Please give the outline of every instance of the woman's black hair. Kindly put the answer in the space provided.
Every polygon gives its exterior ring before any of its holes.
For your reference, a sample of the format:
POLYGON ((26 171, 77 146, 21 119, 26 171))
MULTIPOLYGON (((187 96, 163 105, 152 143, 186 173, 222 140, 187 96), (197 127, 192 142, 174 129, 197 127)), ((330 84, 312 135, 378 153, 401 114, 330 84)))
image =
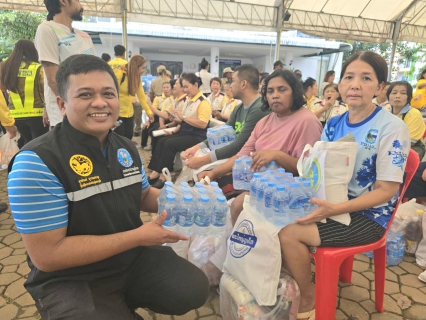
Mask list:
POLYGON ((195 73, 183 73, 181 77, 181 79, 187 81, 193 85, 198 84, 198 87, 199 89, 202 84, 202 79, 194 74, 195 73))
POLYGON ((404 86, 406 87, 407 95, 407 103, 409 104, 412 98, 413 93, 413 89, 411 85, 408 82, 404 81, 396 81, 391 83, 386 93, 386 96, 389 102, 389 97, 391 93, 395 86, 404 86))
POLYGON ((379 85, 387 82, 387 75, 388 67, 386 61, 381 56, 374 52, 370 51, 361 51, 356 53, 349 57, 343 65, 341 72, 340 79, 343 79, 345 73, 348 66, 353 62, 357 60, 360 60, 370 65, 373 69, 376 75, 379 85))
POLYGON ((313 86, 316 82, 316 80, 310 77, 309 77, 303 82, 302 86, 303 85, 304 92, 305 92, 309 89, 308 88, 313 86))
POLYGON ((207 62, 205 58, 203 58, 201 64, 200 63, 201 69, 206 69, 206 68, 209 64, 208 60, 207 62))
POLYGON ((421 73, 418 80, 424 79, 423 76, 426 72, 426 69, 424 69, 421 73))
POLYGON ((171 81, 169 82, 171 87, 171 89, 173 89, 177 81, 177 79, 171 79, 173 80, 169 80, 171 81))
POLYGON ((271 109, 267 100, 267 91, 268 85, 270 80, 274 78, 279 77, 286 81, 291 88, 293 93, 293 104, 290 109, 292 111, 296 111, 303 107, 306 103, 302 86, 300 82, 296 77, 292 71, 286 70, 276 70, 265 79, 265 85, 261 88, 262 106, 262 111, 267 111, 271 109))

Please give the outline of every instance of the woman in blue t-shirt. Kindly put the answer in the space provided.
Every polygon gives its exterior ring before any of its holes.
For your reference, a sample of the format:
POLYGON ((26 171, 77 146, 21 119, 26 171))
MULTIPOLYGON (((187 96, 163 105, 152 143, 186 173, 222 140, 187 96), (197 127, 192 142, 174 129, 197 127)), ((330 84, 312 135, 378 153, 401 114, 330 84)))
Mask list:
POLYGON ((334 205, 324 200, 314 199, 310 201, 318 205, 317 209, 307 216, 282 229, 279 235, 284 263, 300 287, 301 295, 298 319, 314 319, 315 290, 311 280, 311 262, 308 246, 341 247, 372 243, 380 239, 384 234, 398 197, 398 188, 403 179, 404 168, 410 147, 410 138, 408 130, 402 121, 380 107, 372 103, 372 99, 383 90, 387 76, 387 65, 384 59, 375 53, 366 51, 357 53, 350 57, 343 66, 338 87, 343 100, 348 106, 349 111, 328 121, 321 136, 323 141, 335 141, 349 133, 353 134, 359 145, 353 175, 348 187, 349 201, 334 205), (351 221, 349 225, 341 224, 330 217, 350 212, 351 221), (327 223, 320 223, 325 218, 327 223))

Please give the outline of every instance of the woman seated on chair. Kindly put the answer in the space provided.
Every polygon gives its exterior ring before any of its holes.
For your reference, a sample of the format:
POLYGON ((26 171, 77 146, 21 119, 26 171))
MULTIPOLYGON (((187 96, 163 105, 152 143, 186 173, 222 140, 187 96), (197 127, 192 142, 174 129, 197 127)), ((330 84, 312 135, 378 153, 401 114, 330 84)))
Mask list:
POLYGON ((182 82, 184 90, 187 95, 187 99, 182 110, 174 110, 170 111, 175 115, 175 121, 180 125, 170 132, 166 131, 167 136, 160 139, 153 154, 150 162, 148 168, 152 170, 149 179, 153 187, 161 189, 165 182, 165 176, 161 173, 162 169, 166 167, 172 172, 174 159, 177 152, 183 151, 205 140, 208 125, 211 115, 211 107, 204 95, 199 89, 202 80, 193 73, 182 74, 182 82))
POLYGON ((372 103, 372 98, 383 89, 387 76, 387 65, 384 59, 375 53, 367 51, 354 54, 343 64, 339 85, 339 91, 343 100, 349 106, 349 111, 328 121, 321 136, 324 141, 335 141, 351 132, 359 145, 353 176, 348 186, 349 201, 334 205, 324 200, 314 199, 310 201, 318 206, 311 214, 283 228, 279 233, 284 267, 291 273, 300 287, 301 297, 298 319, 314 319, 315 307, 315 293, 314 286, 311 282, 311 260, 308 246, 341 247, 368 244, 379 240, 384 234, 398 197, 398 188, 403 179, 404 169, 410 146, 410 137, 408 129, 400 119, 372 103), (351 221, 348 226, 328 218, 350 212, 351 221), (320 223, 322 219, 327 219, 325 223, 320 223))
MULTIPOLYGON (((261 119, 256 125, 250 137, 238 154, 232 157, 226 162, 211 171, 203 171, 198 176, 199 180, 206 177, 213 181, 231 172, 235 161, 239 157, 252 154, 252 168, 257 171, 263 166, 274 160, 288 172, 297 173, 297 161, 301 154, 306 144, 313 144, 320 139, 322 127, 316 116, 310 111, 303 107, 306 102, 303 95, 303 89, 300 83, 292 72, 287 70, 277 70, 267 77, 261 91, 263 103, 262 110, 266 111, 273 110, 270 114, 261 119)), ((244 199, 240 195, 237 199, 244 199)))
POLYGON ((396 81, 391 84, 386 92, 387 98, 391 106, 391 113, 403 120, 409 129, 411 141, 411 147, 419 156, 419 160, 423 159, 425 152, 425 146, 423 142, 423 137, 425 130, 425 126, 422 115, 420 111, 410 106, 413 90, 410 84, 405 81, 396 81))

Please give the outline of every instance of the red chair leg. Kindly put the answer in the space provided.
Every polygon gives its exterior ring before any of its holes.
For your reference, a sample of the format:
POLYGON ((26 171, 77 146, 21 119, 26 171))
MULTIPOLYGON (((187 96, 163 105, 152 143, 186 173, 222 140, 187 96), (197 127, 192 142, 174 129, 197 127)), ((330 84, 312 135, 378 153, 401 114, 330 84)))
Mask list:
POLYGON ((384 312, 384 290, 385 282, 386 260, 386 246, 384 246, 375 250, 374 251, 374 256, 375 290, 375 298, 376 310, 380 312, 384 312))
POLYGON ((335 314, 337 298, 338 280, 338 274, 341 261, 328 257, 325 260, 321 257, 316 257, 315 260, 315 307, 316 311, 315 320, 329 320, 335 318, 335 314))
POLYGON ((339 276, 340 280, 345 283, 351 283, 352 274, 353 268, 354 256, 352 255, 345 259, 340 267, 340 271, 339 276))

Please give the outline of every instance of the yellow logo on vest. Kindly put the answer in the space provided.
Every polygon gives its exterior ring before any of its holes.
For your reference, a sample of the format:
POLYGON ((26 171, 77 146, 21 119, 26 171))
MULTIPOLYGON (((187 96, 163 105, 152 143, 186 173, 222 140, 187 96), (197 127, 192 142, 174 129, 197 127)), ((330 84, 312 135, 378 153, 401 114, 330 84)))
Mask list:
POLYGON ((93 165, 90 159, 87 157, 83 155, 75 154, 77 155, 73 155, 70 159, 70 166, 74 172, 81 176, 86 177, 88 176, 92 173, 93 169, 93 165))

